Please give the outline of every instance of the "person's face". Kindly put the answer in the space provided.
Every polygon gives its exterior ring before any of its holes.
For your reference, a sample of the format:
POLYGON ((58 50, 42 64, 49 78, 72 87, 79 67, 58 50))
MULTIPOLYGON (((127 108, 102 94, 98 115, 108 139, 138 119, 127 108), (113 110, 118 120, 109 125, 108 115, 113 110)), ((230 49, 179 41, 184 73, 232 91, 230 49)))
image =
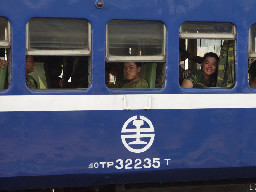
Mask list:
POLYGON ((215 57, 206 57, 206 58, 202 63, 202 67, 203 71, 206 76, 210 76, 216 72, 217 68, 217 61, 215 57))
POLYGON ((125 65, 124 66, 123 70, 125 78, 130 81, 135 81, 139 78, 139 74, 141 69, 141 67, 137 67, 135 63, 133 62, 127 62, 123 64, 125 65))
POLYGON ((34 71, 34 69, 35 65, 34 60, 32 56, 27 56, 26 63, 26 73, 28 74, 34 71))

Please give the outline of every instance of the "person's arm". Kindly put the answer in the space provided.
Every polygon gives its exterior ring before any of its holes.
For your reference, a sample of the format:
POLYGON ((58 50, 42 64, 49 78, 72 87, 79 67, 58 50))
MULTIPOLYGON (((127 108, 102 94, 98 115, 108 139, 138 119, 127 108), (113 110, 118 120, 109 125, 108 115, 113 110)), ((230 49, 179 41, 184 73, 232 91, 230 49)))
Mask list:
POLYGON ((185 79, 182 81, 181 88, 193 88, 193 84, 192 81, 188 80, 189 79, 185 79))
POLYGON ((192 56, 192 55, 188 57, 189 59, 196 63, 201 64, 203 61, 203 57, 197 56, 192 56))

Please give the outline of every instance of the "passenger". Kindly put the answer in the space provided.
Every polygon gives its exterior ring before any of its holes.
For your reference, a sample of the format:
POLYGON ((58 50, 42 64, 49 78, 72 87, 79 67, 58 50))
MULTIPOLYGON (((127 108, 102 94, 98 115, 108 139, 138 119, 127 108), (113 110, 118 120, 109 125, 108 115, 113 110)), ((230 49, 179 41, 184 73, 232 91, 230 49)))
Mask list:
POLYGON ((37 89, 38 87, 37 83, 36 82, 32 76, 28 74, 34 71, 35 64, 33 56, 27 56, 26 59, 26 84, 29 89, 37 89))
POLYGON ((250 64, 249 70, 248 74, 249 72, 249 86, 252 88, 256 88, 256 60, 254 61, 250 64))
POLYGON ((122 84, 121 88, 149 88, 148 82, 144 79, 142 79, 140 78, 141 64, 133 62, 125 62, 123 68, 124 75, 126 79, 122 84))
POLYGON ((181 85, 184 79, 188 77, 190 72, 191 71, 187 69, 186 71, 181 65, 181 61, 185 61, 188 57, 188 59, 192 58, 190 57, 190 53, 187 51, 180 48, 179 51, 179 84, 181 85))
POLYGON ((62 71, 62 65, 59 63, 50 63, 48 68, 49 70, 49 78, 50 88, 60 88, 60 82, 61 78, 59 76, 61 75, 62 71))
POLYGON ((110 85, 107 87, 112 88, 149 88, 149 84, 148 83, 145 79, 141 79, 140 77, 141 65, 140 63, 130 62, 125 62, 123 68, 123 72, 125 79, 124 81, 118 82, 114 85, 112 86, 110 85))
MULTIPOLYGON (((34 61, 33 56, 27 56, 26 59, 26 84, 28 88, 33 89, 37 89, 38 87, 37 83, 36 82, 32 76, 28 74, 34 71, 35 64, 34 61)), ((8 62, 5 60, 1 60, 0 58, 0 67, 3 68, 7 67, 8 66, 8 62)))
POLYGON ((4 69, 4 68, 8 66, 8 62, 5 60, 0 59, 0 67, 4 69))
POLYGON ((182 84, 183 80, 189 76, 190 70, 185 70, 181 65, 181 61, 186 61, 184 60, 188 59, 196 63, 197 63, 201 64, 203 60, 203 57, 197 56, 193 56, 187 51, 181 48, 179 48, 179 81, 180 85, 182 84))
POLYGON ((184 79, 184 75, 183 75, 185 71, 185 70, 181 65, 181 64, 183 53, 182 49, 180 47, 179 52, 179 81, 180 85, 181 85, 184 79))
POLYGON ((214 87, 216 86, 217 78, 217 71, 219 58, 216 53, 210 52, 204 55, 202 64, 201 65, 201 70, 199 71, 191 71, 191 72, 188 77, 183 80, 181 87, 184 88, 197 88, 214 87))
POLYGON ((64 63, 63 66, 63 76, 60 82, 60 87, 63 88, 88 88, 88 57, 65 57, 64 63), (68 82, 68 81, 71 77, 71 83, 68 82))
POLYGON ((7 71, 8 66, 8 62, 5 60, 0 59, 0 89, 4 89, 8 88, 9 84, 8 81, 8 69, 7 71))

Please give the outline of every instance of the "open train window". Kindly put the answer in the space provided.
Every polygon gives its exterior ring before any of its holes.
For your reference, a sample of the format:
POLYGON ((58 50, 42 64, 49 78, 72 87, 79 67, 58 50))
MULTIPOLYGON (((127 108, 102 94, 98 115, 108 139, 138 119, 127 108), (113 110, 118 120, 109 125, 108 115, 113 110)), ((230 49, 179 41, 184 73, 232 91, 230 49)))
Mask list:
POLYGON ((235 84, 235 69, 236 47, 236 27, 231 23, 203 22, 186 22, 181 25, 179 33, 180 38, 179 43, 179 52, 180 56, 179 67, 179 83, 182 88, 209 88, 213 87, 224 88, 232 88, 235 84))
POLYGON ((10 85, 10 74, 11 64, 10 66, 11 60, 11 53, 10 46, 11 48, 10 37, 10 25, 9 20, 3 17, 0 17, 0 89, 5 89, 9 87, 10 85))
POLYGON ((29 89, 44 89, 67 88, 87 88, 90 86, 91 78, 90 72, 91 66, 91 25, 87 20, 81 19, 71 19, 49 18, 32 18, 27 24, 27 50, 26 65, 26 83, 29 89))
POLYGON ((165 72, 166 50, 165 51, 166 43, 166 31, 165 26, 162 22, 156 21, 143 21, 121 20, 111 20, 106 27, 106 48, 105 81, 108 88, 162 88, 165 84, 165 72))
POLYGON ((248 74, 248 82, 250 87, 252 88, 256 88, 256 50, 255 46, 256 36, 256 24, 254 24, 250 27, 249 34, 249 53, 248 74))

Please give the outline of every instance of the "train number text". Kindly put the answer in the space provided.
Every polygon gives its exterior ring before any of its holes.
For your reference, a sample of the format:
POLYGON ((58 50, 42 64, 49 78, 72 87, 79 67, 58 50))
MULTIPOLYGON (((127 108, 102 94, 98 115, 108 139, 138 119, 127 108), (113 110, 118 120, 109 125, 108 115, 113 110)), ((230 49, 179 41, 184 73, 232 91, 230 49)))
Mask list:
POLYGON ((146 158, 144 159, 139 159, 131 160, 133 159, 128 159, 122 160, 124 159, 118 159, 114 161, 106 162, 98 162, 90 163, 88 167, 89 168, 96 168, 94 169, 103 168, 115 168, 119 170, 122 169, 145 169, 154 168, 156 169, 161 167, 161 163, 163 163, 166 165, 169 165, 169 161, 170 163, 171 159, 163 159, 163 161, 161 162, 160 158, 146 158))

